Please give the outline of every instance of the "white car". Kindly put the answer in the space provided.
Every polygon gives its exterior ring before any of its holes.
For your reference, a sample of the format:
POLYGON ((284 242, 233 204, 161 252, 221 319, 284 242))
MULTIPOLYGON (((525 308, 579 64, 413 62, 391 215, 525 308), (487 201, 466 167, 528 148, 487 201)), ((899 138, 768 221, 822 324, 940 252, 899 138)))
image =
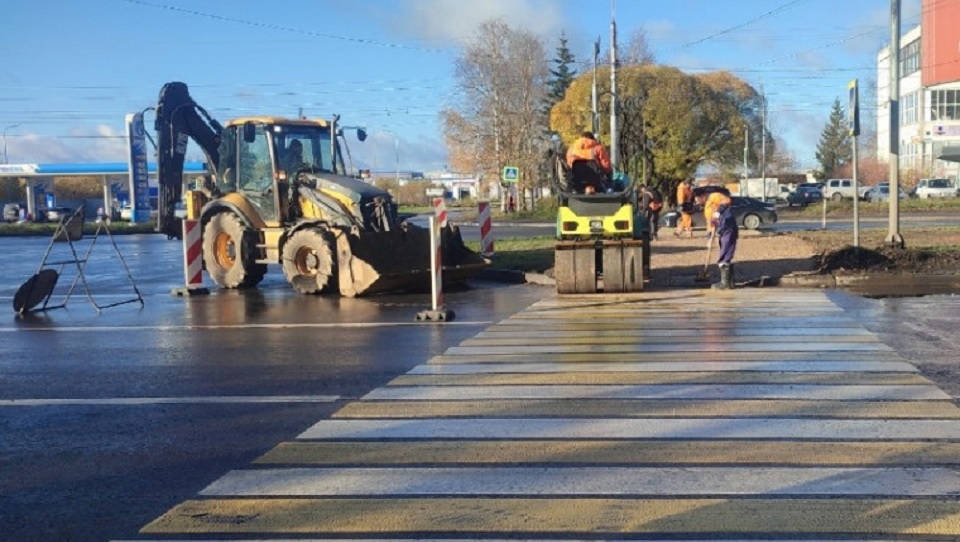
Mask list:
POLYGON ((945 178, 933 178, 931 179, 920 179, 911 194, 916 197, 921 199, 934 198, 958 197, 958 190, 956 184, 952 180, 945 178))
MULTIPOLYGON (((854 184, 852 179, 829 179, 825 182, 823 190, 824 197, 837 201, 844 199, 854 199, 854 184)), ((866 193, 871 187, 865 186, 861 183, 858 183, 857 198, 864 199, 866 193)))

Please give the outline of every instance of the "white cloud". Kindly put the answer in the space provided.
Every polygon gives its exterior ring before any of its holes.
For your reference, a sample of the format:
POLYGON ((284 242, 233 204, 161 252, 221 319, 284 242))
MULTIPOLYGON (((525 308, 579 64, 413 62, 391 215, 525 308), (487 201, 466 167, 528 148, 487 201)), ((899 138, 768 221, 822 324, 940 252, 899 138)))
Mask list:
POLYGON ((490 19, 501 18, 512 27, 526 30, 543 37, 556 36, 566 26, 566 15, 569 11, 569 3, 555 0, 488 0, 469 2, 462 0, 401 0, 400 15, 383 21, 384 27, 397 29, 409 36, 438 43, 458 44, 469 38, 480 24, 490 19))

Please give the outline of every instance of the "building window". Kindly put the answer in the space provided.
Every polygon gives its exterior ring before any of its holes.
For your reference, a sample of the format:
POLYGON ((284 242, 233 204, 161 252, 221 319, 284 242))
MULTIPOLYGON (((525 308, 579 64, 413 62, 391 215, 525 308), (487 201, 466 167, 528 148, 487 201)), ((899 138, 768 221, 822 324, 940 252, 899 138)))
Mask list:
POLYGON ((913 92, 904 95, 901 99, 901 112, 900 125, 902 126, 906 126, 918 123, 919 121, 919 92, 913 92))
POLYGON ((942 120, 960 120, 960 90, 956 89, 931 90, 931 120, 935 121, 942 120))
POLYGON ((919 70, 920 68, 920 40, 919 38, 900 48, 901 49, 900 62, 900 76, 905 77, 919 70))

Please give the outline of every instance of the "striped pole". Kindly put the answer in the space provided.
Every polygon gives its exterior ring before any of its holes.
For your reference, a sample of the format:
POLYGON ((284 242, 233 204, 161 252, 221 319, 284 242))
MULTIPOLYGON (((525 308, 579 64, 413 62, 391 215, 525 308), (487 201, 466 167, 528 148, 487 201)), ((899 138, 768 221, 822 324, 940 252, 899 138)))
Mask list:
POLYGON ((440 216, 429 217, 431 252, 431 263, 432 275, 431 286, 432 310, 436 312, 443 306, 442 277, 442 260, 440 236, 440 227, 437 226, 441 223, 440 216))
POLYGON ((439 226, 439 228, 443 228, 447 227, 447 212, 443 198, 434 198, 433 202, 435 213, 439 226))
POLYGON ((178 295, 185 295, 208 294, 208 290, 203 287, 202 270, 202 243, 200 222, 196 220, 185 219, 182 221, 183 227, 183 243, 185 287, 174 289, 172 293, 178 295))
POLYGON ((481 201, 478 204, 478 210, 481 239, 481 248, 480 252, 482 256, 488 258, 494 256, 494 238, 492 229, 491 212, 489 202, 481 201))

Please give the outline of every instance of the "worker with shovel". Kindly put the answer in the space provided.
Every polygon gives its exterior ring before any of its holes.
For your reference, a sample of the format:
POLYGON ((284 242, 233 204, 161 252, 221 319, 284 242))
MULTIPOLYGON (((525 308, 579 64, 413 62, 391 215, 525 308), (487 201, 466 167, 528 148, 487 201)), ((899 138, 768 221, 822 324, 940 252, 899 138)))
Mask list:
POLYGON ((719 239, 719 247, 718 264, 720 271, 720 282, 711 286, 716 289, 734 289, 734 273, 733 260, 739 234, 739 228, 731 208, 731 198, 719 192, 714 192, 708 198, 704 207, 705 216, 708 222, 708 228, 711 238, 715 237, 719 239))

